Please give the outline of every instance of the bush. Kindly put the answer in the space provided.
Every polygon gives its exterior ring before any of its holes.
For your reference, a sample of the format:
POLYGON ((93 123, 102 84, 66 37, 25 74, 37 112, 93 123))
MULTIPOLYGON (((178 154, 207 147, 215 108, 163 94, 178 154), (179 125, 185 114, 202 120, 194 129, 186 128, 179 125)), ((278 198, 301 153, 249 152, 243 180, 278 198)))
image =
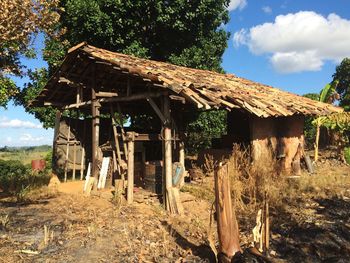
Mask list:
POLYGON ((344 150, 344 154, 345 160, 349 165, 350 163, 350 147, 345 147, 344 150))
POLYGON ((30 189, 39 187, 45 185, 47 185, 50 179, 46 170, 41 172, 32 172, 30 166, 23 165, 21 162, 12 160, 8 161, 0 160, 0 187, 4 192, 16 195, 21 194, 26 191, 30 189))

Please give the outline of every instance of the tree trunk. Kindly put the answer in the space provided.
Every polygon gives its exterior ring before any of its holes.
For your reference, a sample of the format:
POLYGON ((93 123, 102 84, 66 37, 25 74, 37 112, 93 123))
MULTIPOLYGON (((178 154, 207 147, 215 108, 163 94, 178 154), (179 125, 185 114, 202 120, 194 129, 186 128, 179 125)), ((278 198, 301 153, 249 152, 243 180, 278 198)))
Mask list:
POLYGON ((239 233, 238 224, 236 218, 235 212, 232 208, 229 174, 228 173, 228 165, 221 166, 221 163, 219 167, 215 173, 215 193, 216 199, 215 199, 217 218, 217 224, 219 243, 219 253, 218 258, 219 262, 230 262, 230 260, 236 253, 241 251, 239 240, 239 233))

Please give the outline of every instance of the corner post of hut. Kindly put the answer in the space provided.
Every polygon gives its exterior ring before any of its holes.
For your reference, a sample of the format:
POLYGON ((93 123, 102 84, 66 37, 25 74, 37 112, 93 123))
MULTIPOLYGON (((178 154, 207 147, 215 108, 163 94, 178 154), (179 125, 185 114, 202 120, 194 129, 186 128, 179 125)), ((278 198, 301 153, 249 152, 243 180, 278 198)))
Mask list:
POLYGON ((134 179, 134 147, 135 133, 133 132, 128 132, 126 137, 127 141, 127 155, 128 157, 127 164, 127 203, 132 205, 133 201, 134 179))
POLYGON ((92 104, 91 102, 92 120, 92 176, 94 179, 94 189, 97 189, 98 178, 99 172, 98 163, 99 141, 99 137, 100 115, 100 104, 97 100, 96 91, 96 81, 95 79, 96 75, 94 71, 93 81, 91 91, 91 98, 92 104))
POLYGON ((169 99, 167 95, 163 97, 163 114, 165 118, 165 122, 163 124, 163 143, 164 165, 164 176, 163 176, 165 183, 164 196, 163 201, 165 205, 167 211, 170 211, 170 199, 172 183, 172 152, 171 129, 171 112, 169 99))

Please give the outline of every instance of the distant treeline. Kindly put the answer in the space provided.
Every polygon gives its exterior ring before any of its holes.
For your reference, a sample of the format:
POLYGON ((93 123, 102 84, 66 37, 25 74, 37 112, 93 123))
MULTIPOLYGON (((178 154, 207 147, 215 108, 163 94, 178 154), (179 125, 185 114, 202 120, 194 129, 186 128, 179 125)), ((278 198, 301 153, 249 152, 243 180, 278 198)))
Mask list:
POLYGON ((22 152, 26 151, 27 152, 43 152, 51 150, 52 147, 49 145, 43 145, 39 146, 31 146, 13 147, 7 147, 9 146, 0 147, 0 152, 22 152))

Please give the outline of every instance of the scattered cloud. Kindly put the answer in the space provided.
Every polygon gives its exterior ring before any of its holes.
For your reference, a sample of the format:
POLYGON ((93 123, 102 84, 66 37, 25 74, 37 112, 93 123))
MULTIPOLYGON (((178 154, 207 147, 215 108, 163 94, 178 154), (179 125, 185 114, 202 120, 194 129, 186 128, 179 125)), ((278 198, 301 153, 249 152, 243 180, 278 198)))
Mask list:
POLYGON ((345 19, 335 14, 331 14, 326 17, 311 11, 302 11, 297 13, 277 16, 273 23, 265 23, 248 29, 241 29, 234 34, 233 39, 235 46, 245 45, 248 46, 251 52, 256 55, 268 54, 271 63, 276 70, 283 73, 290 73, 304 71, 316 71, 321 70, 326 61, 331 61, 338 63, 345 57, 350 56, 350 20, 345 19))
POLYGON ((2 118, 0 121, 0 128, 16 128, 35 129, 41 129, 42 127, 42 125, 33 123, 33 122, 16 119, 9 120, 8 118, 2 118))
POLYGON ((231 0, 227 9, 230 11, 236 10, 237 9, 241 10, 245 8, 247 4, 247 0, 231 0))
POLYGON ((263 6, 262 9, 263 12, 267 14, 271 14, 272 12, 272 8, 269 6, 263 6))
POLYGON ((40 137, 35 137, 28 133, 25 133, 20 136, 19 141, 26 143, 31 143, 38 142, 44 140, 44 137, 38 136, 40 137))

